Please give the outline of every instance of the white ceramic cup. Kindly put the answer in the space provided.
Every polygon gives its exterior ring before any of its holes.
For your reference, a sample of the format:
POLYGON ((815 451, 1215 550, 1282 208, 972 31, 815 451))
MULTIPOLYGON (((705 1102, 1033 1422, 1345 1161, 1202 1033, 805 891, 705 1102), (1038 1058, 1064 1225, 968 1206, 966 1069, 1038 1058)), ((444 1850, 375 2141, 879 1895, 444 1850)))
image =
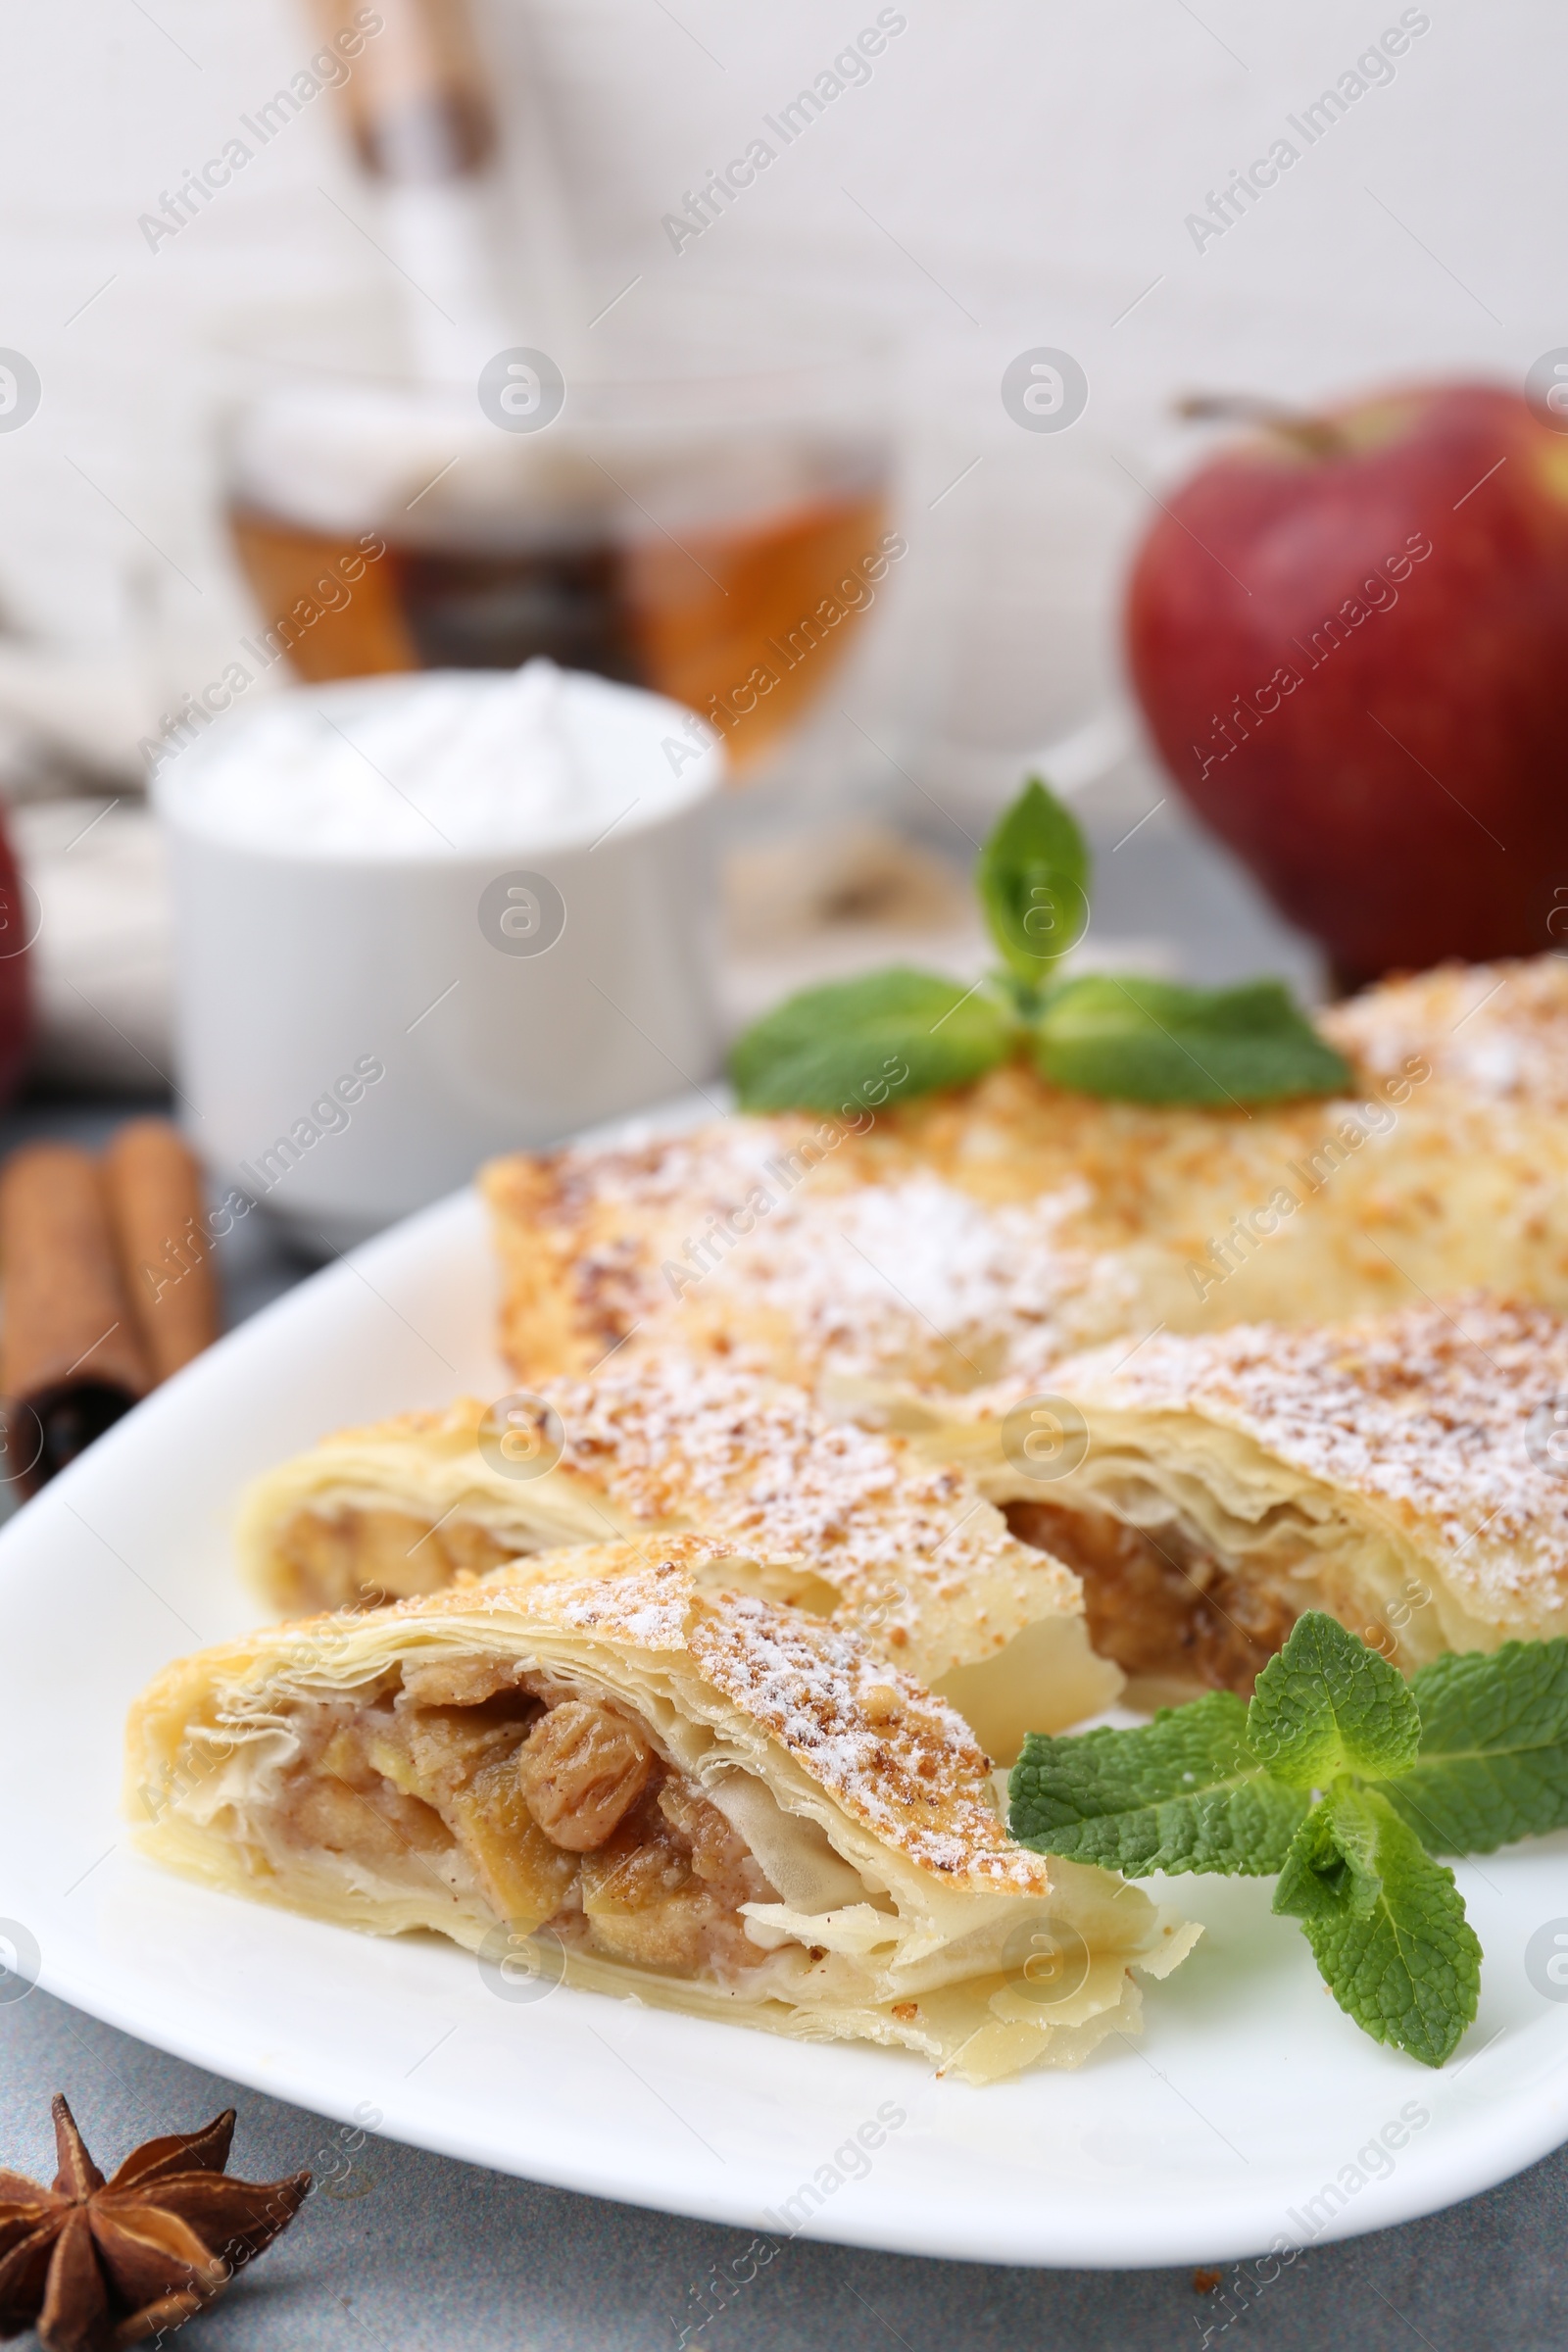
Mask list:
MULTIPOLYGON (((623 688, 647 712, 647 758, 664 762, 664 798, 631 808, 601 839, 530 852, 522 830, 513 845, 483 851, 431 844, 416 855, 234 841, 202 810, 205 762, 243 759, 249 724, 266 758, 263 721, 279 698, 198 738, 153 782, 154 799, 169 842, 174 917, 178 1085, 192 1141, 216 1180, 262 1203, 308 1249, 336 1251, 465 1182, 489 1153, 555 1143, 579 1128, 685 1092, 713 1074, 721 1051, 713 969, 717 930, 709 822, 721 756, 707 752, 683 767, 677 799, 668 799, 666 746, 686 715, 664 700, 623 688)), ((411 681, 391 677, 290 690, 348 733, 411 681)))

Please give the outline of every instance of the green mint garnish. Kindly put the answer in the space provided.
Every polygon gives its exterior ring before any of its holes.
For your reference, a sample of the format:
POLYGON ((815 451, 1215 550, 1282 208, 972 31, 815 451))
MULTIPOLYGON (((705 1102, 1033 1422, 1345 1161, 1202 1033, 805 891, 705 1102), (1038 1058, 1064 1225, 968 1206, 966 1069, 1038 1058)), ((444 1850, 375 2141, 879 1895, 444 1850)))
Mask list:
POLYGON ((1477 2012, 1481 1953, 1452 1876, 1433 1855, 1488 1852, 1516 1838, 1568 1827, 1568 1640, 1507 1643, 1494 1652, 1446 1655, 1419 1670, 1408 1686, 1391 1664, 1331 1616, 1307 1612, 1258 1678, 1250 1703, 1215 1691, 1133 1730, 1028 1738, 1009 1781, 1010 1833, 1026 1846, 1137 1876, 1187 1871, 1279 1877, 1273 1909, 1298 1919, 1335 2000, 1368 2034, 1434 2067, 1443 2064, 1477 2012))
POLYGON ((1224 990, 1199 990, 1146 977, 1088 974, 1054 991, 1036 1025, 1034 1054, 1042 1073, 1064 1089, 1156 1104, 1237 1104, 1346 1091, 1353 1082, 1348 1065, 1312 1027, 1281 981, 1264 979, 1224 990))
POLYGON ((891 969, 793 996, 746 1032, 732 1051, 730 1069, 742 1109, 760 1112, 795 1108, 838 1111, 968 1083, 1007 1059, 1031 1059, 1047 1079, 1070 1091, 1158 1104, 1236 1105, 1346 1091, 1353 1082, 1348 1064, 1317 1033, 1281 982, 1266 979, 1223 990, 1193 989, 1142 976, 1095 974, 1058 982, 1054 970, 1089 925, 1090 858, 1082 832, 1069 810, 1036 777, 1003 815, 980 851, 975 885, 1003 964, 978 990, 908 968, 891 969))
POLYGON ((1411 1686, 1421 1724, 1419 1756, 1413 1766, 1385 1789, 1390 1801, 1432 1853, 1491 1853, 1502 1844, 1568 1826, 1568 1642, 1511 1642, 1494 1652, 1447 1654, 1418 1671, 1411 1686))
POLYGON ((1260 1672, 1248 1713, 1249 1735, 1274 1777, 1299 1788, 1325 1788, 1341 1773, 1356 1773, 1379 1779, 1404 1771, 1415 1759, 1422 1733, 1417 1702, 1397 1670, 1335 1619, 1314 1611, 1298 1621, 1282 1649, 1260 1672))
POLYGON ((1153 1871, 1254 1875, 1279 1869, 1308 1804, 1305 1795, 1273 1780, 1247 1743, 1247 1704, 1232 1692, 1215 1690, 1185 1706, 1162 1710, 1144 1728, 1060 1737, 1029 1734, 1009 1783, 1011 1831, 1020 1840, 1078 1862, 1099 1864, 1137 1877, 1153 1871))
POLYGON ((1325 1982, 1343 2010, 1374 2039, 1393 2044, 1429 2066, 1442 2066, 1475 2016, 1479 1997, 1481 1950, 1450 1871, 1433 1859, 1385 1796, 1369 1787, 1338 1786, 1313 1808, 1298 1834, 1280 1877, 1271 1908, 1299 1920, 1325 1982))
POLYGON ((975 992, 940 976, 896 967, 798 994, 760 1019, 731 1052, 730 1071, 743 1106, 755 1112, 801 1108, 842 1112, 970 1081, 1011 1055, 1017 1023, 1009 1008, 985 989, 975 992))
POLYGON ((1068 809, 1037 779, 1031 779, 992 831, 980 853, 974 880, 993 936, 1007 968, 1019 981, 1038 987, 1054 965, 1081 938, 1089 923, 1090 856, 1082 831, 1068 809))

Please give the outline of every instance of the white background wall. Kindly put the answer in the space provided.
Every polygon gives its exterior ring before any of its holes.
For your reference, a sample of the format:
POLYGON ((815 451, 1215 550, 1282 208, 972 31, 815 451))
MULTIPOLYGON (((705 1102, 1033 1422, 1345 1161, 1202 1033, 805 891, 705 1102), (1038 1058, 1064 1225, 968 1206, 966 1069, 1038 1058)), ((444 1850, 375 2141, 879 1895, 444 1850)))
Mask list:
MULTIPOLYGON (((1568 173, 1561 127, 1568 20, 1545 0, 1430 0, 1431 28, 1246 219, 1199 253, 1183 220, 1400 17, 1397 0, 1198 0, 900 2, 908 28, 716 224, 677 256, 660 220, 876 17, 871 0, 485 0, 499 91, 517 122, 533 89, 563 159, 585 299, 597 308, 637 277, 618 314, 632 326, 737 285, 763 303, 787 288, 844 300, 898 331, 910 553, 890 636, 858 684, 859 708, 910 744, 1016 754, 1095 708, 1113 669, 1113 579, 1154 481, 1196 444, 1168 425, 1170 395, 1193 384, 1245 386, 1303 400, 1393 373, 1462 368, 1517 380, 1542 350, 1568 342, 1568 173), (997 386, 1007 359, 1042 342, 1071 349, 1092 382, 1088 416, 1062 436, 1025 435, 1004 415, 997 386)), ((9 626, 52 647, 134 662, 154 701, 211 676, 251 617, 215 519, 207 346, 225 321, 261 297, 349 298, 385 279, 368 200, 346 162, 328 96, 311 106, 176 239, 150 253, 136 220, 309 57, 317 37, 291 0, 57 0, 49 10, 10 10, 0 106, 1 343, 26 352, 44 378, 44 405, 24 431, 0 435, 0 598, 9 626)))

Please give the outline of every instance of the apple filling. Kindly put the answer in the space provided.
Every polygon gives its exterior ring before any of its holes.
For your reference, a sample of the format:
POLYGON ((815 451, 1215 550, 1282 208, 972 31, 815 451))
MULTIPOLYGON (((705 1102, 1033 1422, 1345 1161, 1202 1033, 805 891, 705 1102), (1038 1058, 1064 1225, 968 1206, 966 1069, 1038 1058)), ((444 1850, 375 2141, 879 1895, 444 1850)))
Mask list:
POLYGON ((288 1712, 299 1749, 281 1775, 268 1829, 283 1845, 394 1879, 424 1872, 459 1899, 473 1899, 525 1935, 546 1927, 569 1948, 642 1969, 733 1984, 769 1957, 747 1934, 740 1906, 779 1898, 743 1838, 690 1778, 662 1758, 645 1725, 625 1706, 499 1660, 461 1659, 403 1669, 352 1697, 300 1700, 288 1712))
POLYGON ((1020 1541, 1056 1554, 1082 1577, 1089 1638, 1096 1651, 1119 1664, 1130 1677, 1181 1681, 1250 1694, 1256 1675, 1284 1642, 1299 1611, 1281 1596, 1240 1580, 1200 1542, 1171 1522, 1152 1531, 1131 1526, 1106 1513, 1030 1499, 1003 1505, 1009 1528, 1020 1541))
POLYGON ((453 1513, 433 1528, 428 1517, 381 1504, 342 1502, 330 1508, 302 1507, 283 1523, 271 1540, 290 1608, 302 1613, 344 1607, 364 1607, 441 1591, 464 1572, 480 1575, 517 1555, 515 1545, 508 1545, 479 1521, 453 1513))
MULTIPOLYGON (((286 1576, 272 1578, 270 1590, 291 1614, 366 1608, 445 1589, 465 1576, 480 1576, 502 1565, 549 1550, 564 1561, 574 1547, 564 1538, 535 1549, 517 1535, 502 1536, 482 1522, 452 1511, 436 1523, 405 1509, 342 1501, 329 1507, 308 1506, 295 1513, 272 1539, 275 1562, 284 1565, 286 1576)), ((725 1563, 724 1581, 777 1605, 798 1607, 817 1616, 831 1616, 841 1603, 839 1590, 803 1561, 736 1561, 725 1563)))

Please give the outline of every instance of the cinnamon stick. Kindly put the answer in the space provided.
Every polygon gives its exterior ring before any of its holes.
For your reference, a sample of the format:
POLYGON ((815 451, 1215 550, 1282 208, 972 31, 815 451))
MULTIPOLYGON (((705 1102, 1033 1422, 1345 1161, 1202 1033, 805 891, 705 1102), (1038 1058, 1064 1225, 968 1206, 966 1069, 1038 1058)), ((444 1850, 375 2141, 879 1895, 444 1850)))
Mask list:
POLYGON ((165 1120, 148 1117, 127 1122, 113 1137, 104 1158, 104 1180, 121 1273, 152 1373, 161 1382, 211 1345, 220 1332, 220 1312, 198 1161, 174 1127, 165 1120))
POLYGON ((123 1413, 152 1385, 146 1353, 120 1275, 100 1169, 88 1153, 69 1144, 39 1143, 17 1151, 0 1173, 0 1286, 4 1315, 0 1327, 0 1385, 7 1429, 6 1470, 30 1494, 123 1413))

